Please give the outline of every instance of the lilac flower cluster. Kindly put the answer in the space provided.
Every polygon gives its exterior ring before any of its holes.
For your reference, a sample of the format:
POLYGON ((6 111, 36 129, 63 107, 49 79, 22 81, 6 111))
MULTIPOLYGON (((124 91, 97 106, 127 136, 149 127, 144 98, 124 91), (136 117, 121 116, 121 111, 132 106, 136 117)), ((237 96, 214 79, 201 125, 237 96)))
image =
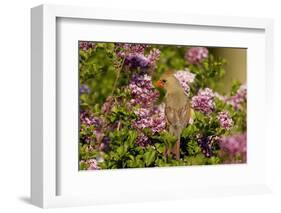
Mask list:
POLYGON ((165 116, 163 107, 159 106, 156 106, 151 109, 143 108, 141 108, 135 111, 135 113, 138 117, 138 118, 134 123, 133 125, 138 129, 142 129, 147 128, 151 129, 151 130, 153 134, 158 133, 164 130, 166 125, 165 120, 165 116))
POLYGON ((82 160, 81 159, 80 164, 84 163, 88 166, 88 170, 96 170, 100 169, 98 165, 98 163, 96 159, 91 159, 87 160, 82 160))
POLYGON ((104 136, 102 139, 102 141, 99 147, 100 152, 101 151, 103 151, 107 152, 110 148, 110 138, 108 136, 104 136))
POLYGON ((130 91, 132 98, 130 101, 130 103, 134 106, 139 105, 146 108, 151 107, 155 102, 159 96, 159 92, 155 91, 153 88, 152 82, 151 80, 151 76, 150 76, 146 74, 144 75, 133 75, 130 83, 129 86, 130 91))
POLYGON ((145 147, 151 143, 148 137, 142 133, 139 133, 138 138, 137 136, 136 142, 139 146, 144 147, 145 147))
POLYGON ((149 53, 147 56, 147 58, 149 62, 149 67, 153 69, 156 67, 156 62, 159 60, 160 56, 161 53, 159 49, 153 48, 149 53))
POLYGON ((182 70, 175 72, 174 76, 177 78, 184 90, 187 95, 189 95, 190 89, 190 84, 194 82, 195 76, 196 75, 192 73, 188 70, 186 70, 180 71, 182 70))
POLYGON ((212 90, 208 88, 203 89, 205 90, 200 89, 197 96, 192 97, 192 102, 191 100, 192 107, 193 109, 201 112, 205 114, 209 114, 212 112, 213 112, 215 106, 214 105, 214 98, 215 96, 212 90))
POLYGON ((122 58, 127 56, 131 54, 140 54, 144 55, 145 48, 149 47, 148 45, 144 44, 122 44, 118 43, 116 44, 117 50, 117 55, 122 58))
POLYGON ((130 68, 138 68, 136 67, 144 68, 148 68, 149 62, 149 60, 144 55, 140 54, 132 54, 128 55, 125 59, 125 60, 124 64, 130 68))
POLYGON ((213 154, 213 149, 214 145, 218 143, 220 140, 221 139, 217 136, 209 136, 205 137, 201 137, 201 139, 199 136, 198 141, 198 143, 202 151, 202 152, 205 156, 206 157, 211 157, 213 154))
POLYGON ((154 48, 150 51, 148 55, 145 55, 145 48, 149 46, 148 45, 140 44, 122 44, 120 47, 120 44, 118 50, 117 55, 123 58, 125 58, 124 65, 130 69, 131 68, 141 68, 142 70, 143 71, 149 68, 153 70, 156 66, 156 62, 159 58, 160 56, 160 50, 155 48, 154 48))
POLYGON ((156 62, 158 59, 160 55, 160 51, 157 49, 152 49, 148 56, 146 56, 142 54, 129 54, 125 59, 125 60, 124 64, 128 66, 130 68, 135 68, 139 67, 143 69, 142 70, 150 68, 155 68, 156 66, 156 62))
POLYGON ((103 123, 101 119, 94 117, 94 116, 91 112, 83 110, 83 111, 80 112, 80 120, 81 124, 86 124, 87 126, 94 125, 97 129, 101 129, 102 125, 102 123, 103 123))
POLYGON ((226 129, 230 129, 233 125, 233 121, 231 117, 230 116, 228 111, 222 111, 224 112, 219 112, 217 117, 218 117, 219 122, 222 128, 226 129))
POLYGON ((81 86, 80 84, 79 90, 80 94, 89 94, 90 92, 90 88, 87 86, 89 85, 83 84, 81 86))
POLYGON ((234 107, 235 110, 239 110, 237 109, 241 108, 241 104, 246 101, 247 97, 247 89, 246 85, 241 85, 239 89, 238 89, 236 94, 234 96, 230 96, 232 97, 226 99, 226 102, 234 107))
MULTIPOLYGON (((138 117, 138 119, 137 120, 133 122, 133 127, 138 130, 142 131, 143 129, 148 128, 152 131, 153 134, 159 133, 164 130, 165 130, 166 124, 165 118, 164 107, 162 106, 153 106, 155 107, 149 109, 147 108, 141 108, 135 111, 135 113, 138 117)), ((137 139, 137 144, 144 146, 150 144, 148 137, 141 133, 137 139)))
MULTIPOLYGON (((133 123, 133 127, 141 132, 146 128, 150 128, 153 134, 158 133, 164 130, 166 125, 165 119, 164 108, 162 105, 158 106, 155 104, 159 96, 159 92, 154 89, 152 84, 151 77, 145 74, 146 75, 134 75, 129 85, 130 92, 132 97, 130 103, 135 109, 135 113, 138 117, 133 123)), ((137 139, 137 143, 142 146, 145 146, 150 143, 149 139, 145 135, 141 133, 137 139)))
POLYGON ((237 91, 237 96, 238 96, 243 99, 247 99, 247 86, 245 85, 241 85, 237 91))
POLYGON ((95 47, 95 43, 90 41, 80 41, 79 44, 79 49, 82 50, 86 51, 87 50, 91 48, 93 49, 95 47))
POLYGON ((185 54, 185 58, 189 63, 194 64, 200 64, 204 59, 208 57, 208 49, 204 47, 191 47, 193 48, 188 49, 185 54))
POLYGON ((247 138, 246 133, 245 133, 237 135, 229 136, 221 138, 219 145, 222 150, 228 157, 228 159, 226 159, 226 163, 232 163, 236 162, 236 158, 239 157, 240 157, 240 161, 238 162, 242 163, 246 162, 247 148, 247 138))
POLYGON ((103 113, 109 113, 114 105, 114 98, 112 96, 108 96, 105 102, 103 103, 102 108, 103 109, 101 109, 103 113))
POLYGON ((86 131, 85 130, 85 128, 92 126, 94 127, 94 129, 92 133, 88 135, 84 135, 82 139, 84 142, 88 143, 93 142, 93 134, 95 137, 96 141, 101 141, 103 137, 102 129, 103 123, 103 121, 99 118, 94 117, 89 111, 81 111, 80 114, 80 132, 86 131))

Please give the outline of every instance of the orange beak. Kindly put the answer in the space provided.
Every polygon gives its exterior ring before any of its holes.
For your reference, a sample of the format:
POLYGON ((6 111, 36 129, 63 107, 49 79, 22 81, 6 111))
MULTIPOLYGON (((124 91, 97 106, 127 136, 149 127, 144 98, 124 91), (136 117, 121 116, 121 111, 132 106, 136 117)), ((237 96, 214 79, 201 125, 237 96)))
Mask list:
POLYGON ((156 83, 156 87, 160 88, 164 88, 164 85, 162 81, 158 80, 156 83))

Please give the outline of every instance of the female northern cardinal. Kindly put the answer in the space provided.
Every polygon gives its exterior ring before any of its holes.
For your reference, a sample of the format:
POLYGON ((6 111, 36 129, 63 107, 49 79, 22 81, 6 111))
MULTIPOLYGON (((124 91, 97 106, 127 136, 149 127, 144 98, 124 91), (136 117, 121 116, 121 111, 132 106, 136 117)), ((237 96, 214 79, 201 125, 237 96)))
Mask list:
POLYGON ((166 90, 165 103, 165 114, 167 122, 169 126, 169 132, 177 137, 177 143, 172 147, 171 151, 168 147, 165 151, 168 156, 172 152, 175 156, 178 161, 180 157, 180 138, 182 131, 187 125, 190 119, 191 110, 189 98, 185 94, 184 90, 172 71, 166 71, 160 78, 155 85, 166 90))

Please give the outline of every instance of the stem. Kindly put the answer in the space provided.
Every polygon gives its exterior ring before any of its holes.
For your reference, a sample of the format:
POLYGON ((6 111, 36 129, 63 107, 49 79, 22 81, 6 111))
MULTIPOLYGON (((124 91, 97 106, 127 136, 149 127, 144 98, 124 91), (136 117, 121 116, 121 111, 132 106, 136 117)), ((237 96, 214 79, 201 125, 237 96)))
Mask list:
POLYGON ((117 86, 118 81, 120 76, 121 71, 123 67, 125 59, 125 56, 122 60, 122 62, 119 68, 118 70, 117 68, 117 73, 115 81, 113 87, 111 94, 112 97, 114 93, 117 86))
POLYGON ((117 130, 118 132, 120 129, 121 123, 122 122, 118 121, 117 130))

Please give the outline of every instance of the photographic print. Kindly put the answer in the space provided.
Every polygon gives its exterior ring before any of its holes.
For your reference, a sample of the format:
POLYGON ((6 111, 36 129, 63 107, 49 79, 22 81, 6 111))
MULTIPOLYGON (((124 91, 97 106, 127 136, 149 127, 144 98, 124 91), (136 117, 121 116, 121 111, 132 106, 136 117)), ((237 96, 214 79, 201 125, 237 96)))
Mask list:
POLYGON ((151 44, 111 43, 88 41, 78 41, 79 67, 79 170, 93 170, 156 167, 190 166, 195 165, 239 164, 247 162, 247 89, 246 85, 247 67, 247 49, 242 48, 188 46, 151 44))

